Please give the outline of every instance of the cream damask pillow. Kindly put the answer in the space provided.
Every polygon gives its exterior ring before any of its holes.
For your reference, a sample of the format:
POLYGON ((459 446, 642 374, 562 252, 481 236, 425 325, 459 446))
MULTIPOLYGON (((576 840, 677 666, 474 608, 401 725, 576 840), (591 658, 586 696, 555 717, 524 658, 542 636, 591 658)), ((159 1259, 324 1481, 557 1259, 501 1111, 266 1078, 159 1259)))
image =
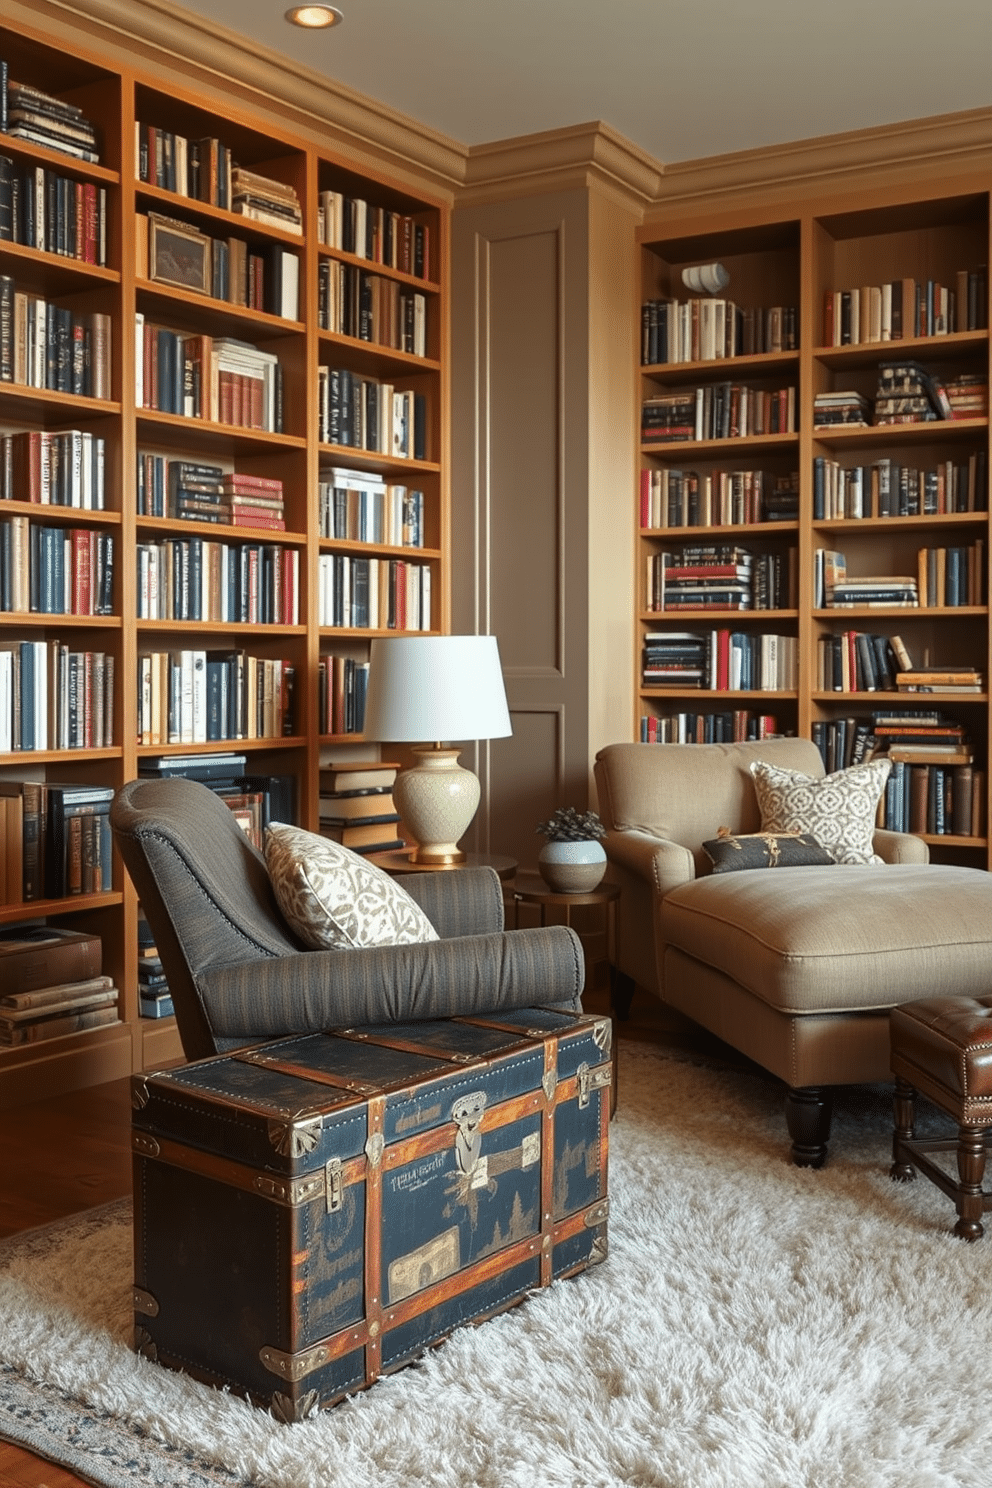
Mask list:
POLYGON ((288 824, 274 823, 266 830, 264 842, 265 858, 276 899, 285 918, 309 949, 343 949, 421 943, 438 940, 438 934, 422 909, 398 883, 377 866, 330 839, 288 824))
POLYGON ((873 853, 872 839, 875 828, 877 807, 891 769, 891 762, 886 758, 880 758, 819 778, 810 777, 800 772, 756 760, 750 766, 761 814, 762 832, 797 832, 810 834, 841 864, 877 864, 884 861, 873 853))

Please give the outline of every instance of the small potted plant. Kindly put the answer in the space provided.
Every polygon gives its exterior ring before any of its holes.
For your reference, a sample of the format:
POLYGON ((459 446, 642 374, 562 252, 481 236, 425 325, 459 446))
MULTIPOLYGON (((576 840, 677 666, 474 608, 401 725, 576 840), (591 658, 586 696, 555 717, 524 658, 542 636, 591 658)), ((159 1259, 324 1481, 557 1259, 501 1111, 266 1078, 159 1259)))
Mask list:
POLYGON ((605 872, 607 860, 601 841, 607 831, 598 815, 592 811, 579 811, 573 807, 558 807, 547 821, 538 824, 536 831, 547 839, 538 857, 539 872, 551 889, 560 893, 589 893, 598 886, 605 872))

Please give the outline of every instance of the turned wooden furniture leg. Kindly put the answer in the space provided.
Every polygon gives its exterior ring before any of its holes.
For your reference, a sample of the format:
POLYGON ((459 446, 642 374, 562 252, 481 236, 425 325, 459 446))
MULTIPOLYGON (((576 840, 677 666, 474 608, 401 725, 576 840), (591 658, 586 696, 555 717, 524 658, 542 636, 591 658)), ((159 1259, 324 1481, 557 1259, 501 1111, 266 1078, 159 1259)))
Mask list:
POLYGON ((825 1164, 832 1117, 833 1093, 829 1087, 788 1088, 785 1105, 787 1125, 792 1142, 791 1153, 793 1162, 796 1166, 819 1168, 825 1164))
POLYGON ((983 1208, 982 1185, 986 1161, 985 1128, 980 1126, 961 1124, 959 1128, 957 1159, 959 1179, 956 1198, 956 1204, 959 1218, 953 1230, 956 1235, 969 1241, 980 1239, 985 1232, 981 1219, 983 1208))
POLYGON ((916 1176, 915 1166, 910 1162, 902 1144, 913 1139, 915 1132, 915 1088, 901 1076, 896 1076, 893 1102, 894 1126, 892 1154, 893 1158, 889 1176, 894 1180, 904 1182, 913 1181, 916 1176))

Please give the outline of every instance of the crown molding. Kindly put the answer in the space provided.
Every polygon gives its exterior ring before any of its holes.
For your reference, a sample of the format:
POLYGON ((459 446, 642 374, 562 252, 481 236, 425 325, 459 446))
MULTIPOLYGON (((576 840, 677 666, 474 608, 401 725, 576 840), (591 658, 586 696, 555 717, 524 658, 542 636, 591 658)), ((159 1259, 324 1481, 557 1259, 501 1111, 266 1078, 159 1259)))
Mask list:
POLYGON ((670 164, 666 168, 653 205, 659 208, 703 206, 718 199, 722 207, 738 199, 743 204, 781 193, 784 187, 794 192, 821 191, 836 181, 838 187, 857 186, 859 178, 870 176, 873 185, 892 182, 911 172, 914 177, 964 172, 977 165, 987 166, 992 144, 992 109, 983 108, 791 142, 783 145, 670 164))
POLYGON ((11 14, 20 12, 25 26, 36 30, 47 14, 68 24, 81 22, 90 36, 130 49, 137 45, 141 53, 167 67, 180 67, 184 77, 249 93, 254 105, 264 107, 302 133, 328 135, 358 155, 369 144, 377 150, 377 165, 425 181, 448 198, 465 177, 467 147, 428 126, 233 31, 160 0, 37 0, 32 4, 9 0, 11 14))
POLYGON ((657 198, 664 168, 661 163, 610 126, 600 121, 592 121, 563 128, 504 139, 469 147, 466 171, 458 205, 474 205, 496 200, 581 187, 597 187, 612 194, 628 209, 632 206, 642 212, 657 198))

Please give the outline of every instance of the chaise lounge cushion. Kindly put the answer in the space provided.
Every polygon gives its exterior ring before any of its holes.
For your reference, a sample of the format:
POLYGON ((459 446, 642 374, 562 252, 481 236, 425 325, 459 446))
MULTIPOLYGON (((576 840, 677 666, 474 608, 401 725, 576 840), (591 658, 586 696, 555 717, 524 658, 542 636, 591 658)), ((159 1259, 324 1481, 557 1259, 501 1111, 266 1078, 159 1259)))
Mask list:
POLYGON ((865 870, 857 867, 797 867, 786 872, 715 875, 690 882, 667 893, 660 906, 661 938, 667 945, 720 972, 781 1012, 801 1015, 885 1008, 905 1000, 910 994, 974 996, 987 992, 992 971, 992 875, 950 866, 896 864, 871 873, 870 912, 859 889, 865 870))

